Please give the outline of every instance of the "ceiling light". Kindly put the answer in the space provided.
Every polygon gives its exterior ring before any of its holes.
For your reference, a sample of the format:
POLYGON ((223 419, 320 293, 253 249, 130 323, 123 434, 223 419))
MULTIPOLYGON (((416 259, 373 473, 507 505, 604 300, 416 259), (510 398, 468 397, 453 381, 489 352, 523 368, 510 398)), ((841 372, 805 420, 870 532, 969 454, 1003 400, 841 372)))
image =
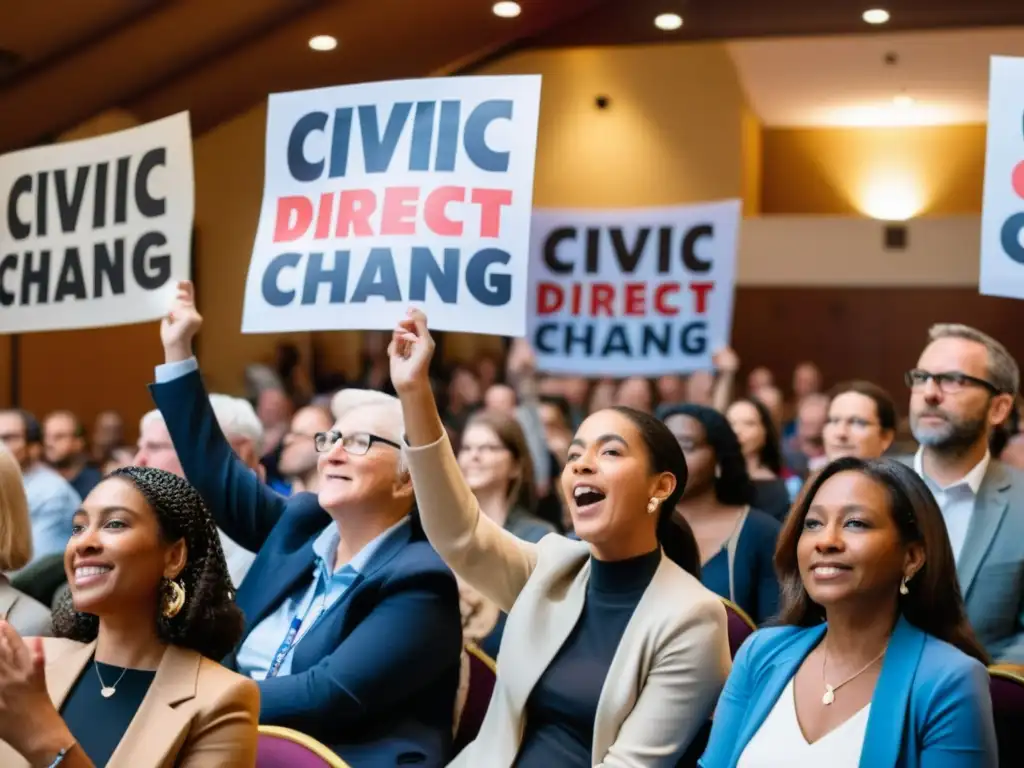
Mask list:
POLYGON ((328 35, 317 35, 309 40, 308 46, 313 50, 322 52, 334 50, 339 43, 335 37, 328 35))
POLYGON ((885 23, 889 21, 890 15, 888 11, 884 9, 871 9, 865 11, 862 15, 863 20, 867 23, 876 25, 885 23))
POLYGON ((682 17, 674 13, 665 13, 657 16, 654 21, 655 26, 664 31, 671 31, 679 29, 683 25, 683 21, 682 17))
POLYGON ((915 101, 912 97, 906 94, 899 94, 893 98, 893 103, 896 107, 903 108, 908 108, 914 105, 915 101))
POLYGON ((518 17, 521 13, 521 7, 518 2, 507 1, 497 2, 493 5, 492 10, 495 15, 502 18, 513 18, 518 17))

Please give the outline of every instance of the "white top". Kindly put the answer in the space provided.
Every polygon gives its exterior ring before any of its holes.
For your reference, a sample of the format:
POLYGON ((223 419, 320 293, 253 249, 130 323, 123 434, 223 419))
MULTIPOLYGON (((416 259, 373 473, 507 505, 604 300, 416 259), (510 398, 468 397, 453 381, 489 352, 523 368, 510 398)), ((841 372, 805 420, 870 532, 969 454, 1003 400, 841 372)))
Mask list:
POLYGON ((793 678, 791 679, 761 726, 744 749, 737 764, 737 768, 835 768, 858 768, 870 710, 870 703, 845 722, 813 743, 808 743, 797 718, 793 678))
POLYGON ((924 473, 923 466, 923 448, 918 450, 914 460, 914 468, 931 490, 943 515, 955 558, 958 562, 967 535, 970 522, 972 518, 978 494, 991 460, 991 455, 987 452, 981 461, 960 480, 945 487, 941 487, 924 473))

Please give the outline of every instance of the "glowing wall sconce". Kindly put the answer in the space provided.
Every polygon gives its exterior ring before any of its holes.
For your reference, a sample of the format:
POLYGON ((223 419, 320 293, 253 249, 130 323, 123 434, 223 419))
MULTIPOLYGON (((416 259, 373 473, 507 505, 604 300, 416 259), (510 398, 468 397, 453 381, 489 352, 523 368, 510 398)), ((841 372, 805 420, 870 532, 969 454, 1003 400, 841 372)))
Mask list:
POLYGON ((911 174, 889 171, 882 171, 870 175, 855 193, 854 204, 864 215, 884 221, 906 221, 921 213, 927 205, 927 194, 920 181, 911 174))

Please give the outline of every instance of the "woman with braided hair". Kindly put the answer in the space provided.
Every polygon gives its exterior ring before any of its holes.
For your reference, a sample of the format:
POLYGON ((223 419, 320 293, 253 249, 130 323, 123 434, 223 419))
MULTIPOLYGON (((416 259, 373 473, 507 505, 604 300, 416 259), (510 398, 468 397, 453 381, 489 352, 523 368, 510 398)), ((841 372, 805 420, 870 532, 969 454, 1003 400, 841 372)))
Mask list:
POLYGON ((182 478, 155 468, 129 467, 114 471, 91 492, 73 518, 64 564, 71 591, 53 614, 54 639, 21 639, 11 626, 0 620, 0 764, 6 768, 52 767, 169 768, 249 768, 255 764, 259 695, 257 684, 217 663, 240 639, 243 619, 235 601, 217 530, 198 492, 182 478))

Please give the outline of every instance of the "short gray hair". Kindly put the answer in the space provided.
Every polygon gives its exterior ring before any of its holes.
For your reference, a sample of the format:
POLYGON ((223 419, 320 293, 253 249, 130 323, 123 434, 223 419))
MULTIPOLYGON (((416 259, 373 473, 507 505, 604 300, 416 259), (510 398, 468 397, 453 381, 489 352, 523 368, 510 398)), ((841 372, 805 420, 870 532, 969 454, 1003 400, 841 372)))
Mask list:
MULTIPOLYGON (((240 438, 250 440, 257 455, 262 455, 264 436, 263 426, 251 404, 245 399, 217 393, 209 395, 210 404, 217 422, 227 439, 240 438)), ((140 427, 143 432, 148 426, 165 421, 160 411, 156 409, 147 413, 142 417, 140 427)))
POLYGON ((983 345, 987 353, 987 372, 990 382, 1002 392, 1016 396, 1019 389, 1020 377, 1018 364, 1008 351, 1005 346, 990 336, 972 327, 963 324, 941 323, 932 326, 929 331, 929 340, 934 341, 945 338, 955 338, 967 340, 983 345))
POLYGON ((386 413, 396 430, 395 434, 387 436, 402 445, 399 455, 398 470, 400 474, 406 473, 408 469, 405 457, 404 442, 405 431, 403 414, 400 401, 395 397, 379 391, 354 388, 347 388, 337 392, 331 399, 331 411, 335 421, 339 420, 347 413, 355 409, 370 408, 378 408, 386 413))

